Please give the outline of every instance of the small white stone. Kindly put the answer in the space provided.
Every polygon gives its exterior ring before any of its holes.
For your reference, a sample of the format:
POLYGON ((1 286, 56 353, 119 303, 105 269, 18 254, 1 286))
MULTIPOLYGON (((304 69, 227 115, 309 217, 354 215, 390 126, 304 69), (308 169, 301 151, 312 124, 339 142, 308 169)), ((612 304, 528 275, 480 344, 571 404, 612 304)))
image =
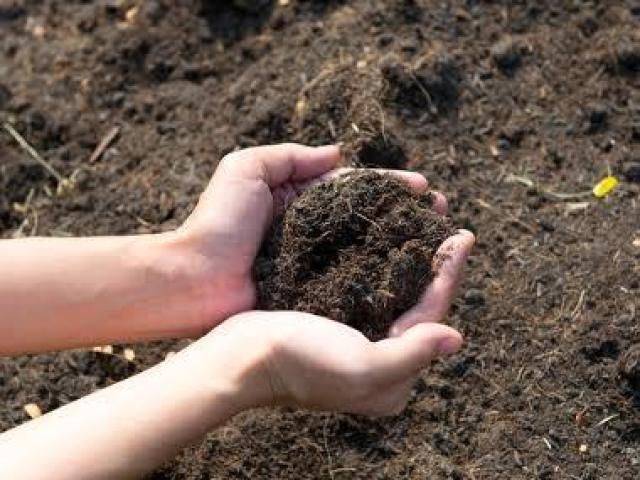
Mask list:
POLYGON ((42 416, 42 412, 40 408, 37 404, 33 403, 30 403, 23 406, 24 411, 25 411, 30 418, 34 419, 38 417, 42 416))

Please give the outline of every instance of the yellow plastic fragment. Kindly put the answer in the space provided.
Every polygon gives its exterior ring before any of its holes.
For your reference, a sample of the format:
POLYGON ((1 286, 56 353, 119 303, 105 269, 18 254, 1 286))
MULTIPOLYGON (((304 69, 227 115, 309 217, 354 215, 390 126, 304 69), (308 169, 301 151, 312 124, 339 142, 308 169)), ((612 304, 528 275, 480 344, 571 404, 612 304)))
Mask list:
POLYGON ((618 178, 611 176, 607 176, 595 185, 593 189, 593 195, 599 198, 603 198, 607 196, 619 183, 618 178))

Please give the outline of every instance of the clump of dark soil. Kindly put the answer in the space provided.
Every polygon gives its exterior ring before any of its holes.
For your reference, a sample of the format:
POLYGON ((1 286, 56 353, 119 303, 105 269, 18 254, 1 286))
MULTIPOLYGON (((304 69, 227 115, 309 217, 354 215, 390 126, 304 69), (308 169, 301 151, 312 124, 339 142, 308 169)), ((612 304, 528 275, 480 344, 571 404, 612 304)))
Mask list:
POLYGON ((491 51, 492 60, 499 69, 505 74, 509 76, 513 75, 517 69, 521 66, 522 62, 523 47, 520 43, 511 38, 507 38, 498 42, 492 46, 491 51))
POLYGON ((622 382, 622 386, 625 391, 640 401, 640 344, 636 344, 629 348, 623 355, 620 360, 618 365, 619 371, 619 376, 622 382))
POLYGON ((632 40, 620 41, 616 48, 616 58, 618 66, 623 72, 632 73, 640 73, 640 42, 637 38, 632 40))
MULTIPOLYGON (((315 144, 342 143, 346 163, 360 166, 404 169, 410 161, 404 142, 400 141, 397 133, 404 127, 402 118, 432 120, 455 110, 460 93, 461 71, 454 57, 431 52, 410 65, 396 55, 389 55, 381 59, 348 60, 340 64, 328 64, 313 78, 308 81, 299 94, 290 124, 292 138, 300 143, 315 144)), ((270 132, 277 132, 276 138, 283 138, 285 127, 269 116, 265 122, 270 132)))
POLYGON ((450 223, 431 210, 431 195, 417 196, 402 181, 374 172, 348 174, 310 189, 301 195, 275 224, 256 262, 259 308, 270 309, 298 310, 326 316, 354 327, 373 340, 384 338, 391 324, 396 318, 418 302, 421 294, 433 277, 432 262, 437 249, 453 231, 450 223))
POLYGON ((626 162, 623 167, 623 173, 625 178, 627 182, 640 183, 640 162, 626 162))
POLYGON ((409 160, 402 143, 394 133, 392 123, 386 114, 380 101, 384 96, 388 86, 378 67, 349 62, 342 65, 328 65, 302 89, 295 107, 292 123, 295 141, 309 144, 324 144, 340 142, 343 146, 343 153, 348 163, 361 166, 403 169, 409 160))
POLYGON ((589 134, 593 134, 602 132, 606 130, 609 116, 609 110, 606 105, 600 104, 596 104, 587 109, 586 116, 586 125, 585 132, 589 134))
POLYGON ((607 52, 603 61, 606 68, 610 73, 624 75, 633 77, 640 72, 640 34, 634 29, 622 29, 612 32, 606 32, 601 35, 599 41, 595 43, 607 52))
POLYGON ((372 137, 362 139, 356 144, 355 153, 356 157, 353 163, 363 167, 380 167, 388 169, 401 169, 405 167, 409 160, 406 153, 399 140, 393 134, 381 132, 372 137))
POLYGON ((398 58, 392 55, 381 62, 381 70, 388 84, 388 88, 385 96, 389 104, 399 110, 406 116, 422 116, 428 113, 433 116, 450 112, 455 109, 459 95, 459 85, 462 79, 460 69, 454 58, 441 54, 428 54, 413 65, 407 65, 398 58))

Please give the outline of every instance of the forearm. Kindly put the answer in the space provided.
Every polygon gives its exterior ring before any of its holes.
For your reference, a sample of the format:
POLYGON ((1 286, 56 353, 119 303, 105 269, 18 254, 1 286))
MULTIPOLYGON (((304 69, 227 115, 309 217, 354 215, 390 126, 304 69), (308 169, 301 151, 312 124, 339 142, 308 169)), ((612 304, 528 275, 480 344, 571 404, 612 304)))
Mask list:
POLYGON ((0 436, 0 470, 4 477, 17 480, 41 478, 54 479, 111 479, 139 477, 171 458, 182 448, 195 441, 243 409, 250 408, 259 398, 254 394, 250 396, 242 390, 251 371, 246 362, 233 364, 224 361, 232 356, 222 344, 210 349, 212 353, 203 352, 197 344, 147 371, 27 423, 0 436))
POLYGON ((80 239, 40 238, 0 241, 0 261, 2 265, 0 280, 0 354, 14 354, 113 342, 135 341, 178 336, 188 336, 202 333, 206 314, 204 302, 211 286, 197 282, 195 273, 201 266, 198 258, 183 254, 178 236, 169 235, 84 238, 80 239))

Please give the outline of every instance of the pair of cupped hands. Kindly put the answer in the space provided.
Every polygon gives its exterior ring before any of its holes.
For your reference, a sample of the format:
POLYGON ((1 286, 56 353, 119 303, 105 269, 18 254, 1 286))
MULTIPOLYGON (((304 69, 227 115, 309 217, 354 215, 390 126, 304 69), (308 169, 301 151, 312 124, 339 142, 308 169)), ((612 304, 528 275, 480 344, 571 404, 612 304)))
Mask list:
MULTIPOLYGON (((176 233, 201 260, 203 280, 210 290, 202 330, 210 332, 168 361, 185 362, 197 371, 213 363, 229 373, 228 387, 245 407, 283 405, 377 416, 397 414, 405 408, 417 375, 437 357, 459 351, 463 339, 456 330, 441 324, 455 294, 468 255, 474 243, 474 237, 470 232, 460 231, 446 240, 440 248, 444 260, 435 265, 436 277, 424 293, 419 303, 396 320, 386 339, 373 343, 359 332, 341 323, 307 313, 290 311, 255 312, 256 290, 252 275, 252 266, 264 237, 276 216, 307 187, 344 173, 349 169, 339 168, 340 152, 338 146, 310 147, 290 144, 245 149, 229 154, 221 162, 192 214, 176 233)), ((417 195, 426 194, 429 185, 421 174, 404 171, 388 172, 405 181, 417 195)), ((435 192, 434 210, 446 215, 447 203, 443 195, 435 192)))

